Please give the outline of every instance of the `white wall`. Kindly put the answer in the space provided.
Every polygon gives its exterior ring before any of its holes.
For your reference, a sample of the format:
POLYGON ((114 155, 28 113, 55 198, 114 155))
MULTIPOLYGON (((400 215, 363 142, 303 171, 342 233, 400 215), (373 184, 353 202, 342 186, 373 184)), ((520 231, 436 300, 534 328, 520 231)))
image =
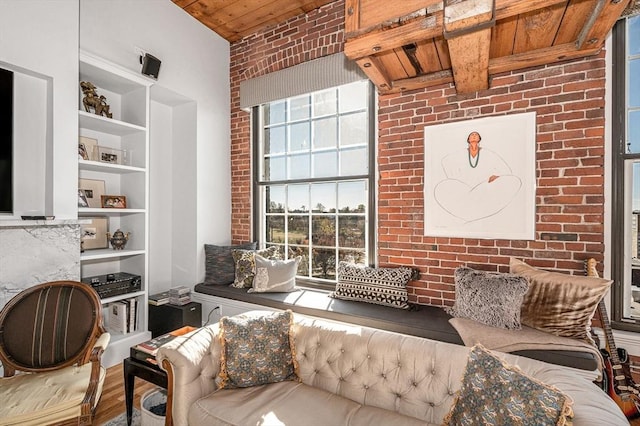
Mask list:
MULTIPOLYGON (((195 224, 184 223, 195 231, 189 233, 193 237, 174 239, 179 243, 170 248, 175 253, 180 253, 179 258, 164 251, 163 256, 184 264, 177 269, 198 268, 191 274, 181 274, 180 280, 194 280, 175 284, 191 286, 204 278, 204 243, 224 244, 229 242, 231 233, 230 156, 230 124, 229 43, 201 24, 169 0, 81 0, 80 5, 80 45, 82 49, 137 72, 141 69, 135 47, 140 48, 160 59, 162 63, 157 84, 196 102, 197 142, 196 151, 179 159, 180 166, 191 172, 171 179, 173 186, 167 188, 164 204, 170 206, 179 199, 180 209, 194 212, 195 224)), ((161 224, 168 220, 173 230, 183 219, 171 214, 158 215, 159 224, 154 217, 154 201, 151 200, 150 220, 152 229, 162 228, 161 224)), ((166 156, 166 168, 175 174, 174 160, 169 147, 160 149, 166 156)), ((154 244, 151 242, 149 264, 153 266, 154 244)), ((154 147, 154 130, 150 132, 152 158, 154 147)), ((162 242, 161 238, 151 234, 150 241, 162 242)), ((151 196, 156 193, 153 178, 151 182, 151 196)), ((154 168, 159 166, 157 156, 152 163, 154 168)), ((156 291, 155 284, 150 282, 150 291, 156 291)), ((179 136, 172 143, 179 144, 179 136)))
MULTIPOLYGON (((78 23, 79 17, 77 0, 0 0, 0 61, 41 77, 50 84, 51 108, 47 112, 52 118, 48 129, 36 132, 37 148, 30 146, 31 154, 52 167, 49 171, 39 167, 27 173, 27 167, 15 164, 14 179, 29 179, 32 185, 47 185, 46 201, 42 199, 45 191, 36 196, 37 200, 24 202, 35 206, 26 206, 24 210, 48 209, 39 213, 54 214, 57 219, 75 219, 77 215, 77 148, 78 126, 77 102, 78 68, 78 23), (51 146, 47 147, 45 140, 47 131, 51 146), (34 170, 41 172, 34 175, 34 170)), ((29 123, 16 123, 14 143, 23 146, 32 140, 26 142, 20 135, 34 135, 23 131, 29 123)), ((42 129, 42 123, 36 123, 36 127, 42 129)), ((40 110, 39 116, 41 121, 43 111, 40 110)), ((36 214, 35 210, 27 213, 36 214)))

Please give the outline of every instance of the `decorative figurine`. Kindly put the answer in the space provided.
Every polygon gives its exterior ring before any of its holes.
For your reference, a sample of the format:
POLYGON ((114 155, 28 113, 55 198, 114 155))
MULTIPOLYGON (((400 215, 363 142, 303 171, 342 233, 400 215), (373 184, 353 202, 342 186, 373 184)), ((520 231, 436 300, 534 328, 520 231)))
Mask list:
POLYGON ((112 235, 107 232, 107 236, 114 250, 123 250, 128 240, 131 233, 129 232, 125 233, 118 229, 112 235))
POLYGON ((91 83, 92 82, 81 81, 80 84, 84 96, 82 100, 84 107, 86 112, 90 112, 90 109, 93 108, 95 114, 101 116, 104 114, 108 118, 112 118, 112 114, 110 111, 110 106, 106 102, 106 97, 102 95, 99 96, 97 95, 96 86, 91 83))

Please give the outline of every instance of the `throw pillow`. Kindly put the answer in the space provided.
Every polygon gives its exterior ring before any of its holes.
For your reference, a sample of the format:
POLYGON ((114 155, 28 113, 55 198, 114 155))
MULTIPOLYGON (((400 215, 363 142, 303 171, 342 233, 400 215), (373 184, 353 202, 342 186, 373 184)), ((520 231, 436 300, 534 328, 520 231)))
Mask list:
POLYGON ((335 291, 330 294, 331 297, 346 300, 358 301, 409 310, 408 297, 406 286, 413 274, 413 270, 407 267, 385 268, 376 268, 352 264, 345 262, 340 262, 337 270, 338 280, 335 291))
POLYGON ((281 257, 277 246, 272 246, 264 250, 255 251, 251 250, 241 250, 237 249, 232 251, 232 255, 235 262, 235 277, 231 286, 237 288, 248 288, 252 287, 255 270, 255 255, 257 254, 268 259, 281 259, 281 257))
POLYGON ((572 400, 557 389, 528 376, 514 366, 509 366, 481 345, 476 345, 471 350, 463 378, 461 389, 457 393, 454 405, 444 420, 445 425, 467 426, 484 425, 518 425, 527 426, 550 425, 568 425, 573 417, 572 400))
POLYGON ((453 308, 444 308, 452 316, 472 319, 481 323, 495 327, 509 329, 521 329, 520 314, 523 298, 529 286, 527 279, 518 275, 513 274, 495 273, 475 270, 467 267, 458 267, 454 274, 456 295, 453 308))
POLYGON ((294 339, 292 329, 293 313, 288 310, 283 312, 277 312, 258 315, 240 315, 232 317, 223 317, 220 321, 220 341, 222 346, 220 372, 217 382, 220 388, 234 388, 247 387, 296 379, 298 375, 298 366, 295 357, 294 339))
POLYGON ((591 323, 599 302, 608 290, 612 281, 595 277, 579 276, 540 270, 512 257, 510 263, 510 272, 529 278, 530 284, 529 289, 524 298, 521 311, 521 320, 522 324, 563 337, 569 337, 583 340, 589 343, 594 343, 590 335, 591 323))
POLYGON ((209 244, 205 244, 205 277, 204 284, 211 285, 230 285, 234 280, 235 263, 232 255, 232 250, 239 249, 253 250, 257 247, 255 242, 233 246, 220 246, 209 244))
POLYGON ((297 274, 298 266, 301 260, 300 256, 293 259, 285 260, 266 259, 262 256, 255 254, 255 275, 253 281, 253 287, 247 291, 259 293, 268 292, 291 292, 296 290, 296 282, 295 278, 297 274))

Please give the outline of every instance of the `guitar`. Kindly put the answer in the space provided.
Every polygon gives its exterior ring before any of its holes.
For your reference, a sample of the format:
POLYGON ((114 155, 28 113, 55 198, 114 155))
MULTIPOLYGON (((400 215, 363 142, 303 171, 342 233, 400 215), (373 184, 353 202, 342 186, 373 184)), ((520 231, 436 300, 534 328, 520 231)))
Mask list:
MULTIPOLYGON (((625 350, 616 348, 612 331, 604 300, 605 299, 601 299, 598 305, 598 311, 605 338, 605 345, 606 349, 601 349, 605 363, 603 376, 604 385, 604 389, 619 407, 628 419, 632 419, 640 417, 640 391, 638 385, 634 383, 630 372, 628 356, 625 350)), ((591 258, 586 261, 586 271, 588 276, 595 277, 599 277, 596 267, 596 260, 591 258)))

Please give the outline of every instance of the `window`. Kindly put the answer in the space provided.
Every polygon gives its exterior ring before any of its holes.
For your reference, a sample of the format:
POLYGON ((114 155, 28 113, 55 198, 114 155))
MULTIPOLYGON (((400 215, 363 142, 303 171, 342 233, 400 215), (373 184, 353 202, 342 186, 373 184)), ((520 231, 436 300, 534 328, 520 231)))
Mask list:
POLYGON ((614 70, 613 111, 614 121, 613 126, 612 209, 612 277, 616 284, 614 288, 613 321, 618 328, 640 331, 640 260, 638 256, 640 219, 640 16, 622 18, 614 28, 614 45, 613 52, 614 70))
POLYGON ((373 211, 374 129, 373 89, 369 81, 359 81, 338 87, 267 103, 253 109, 254 162, 255 183, 254 192, 255 232, 261 245, 270 246, 277 245, 287 258, 302 256, 297 275, 311 283, 333 285, 336 279, 336 268, 338 261, 349 260, 365 264, 372 264, 374 227, 373 211))

